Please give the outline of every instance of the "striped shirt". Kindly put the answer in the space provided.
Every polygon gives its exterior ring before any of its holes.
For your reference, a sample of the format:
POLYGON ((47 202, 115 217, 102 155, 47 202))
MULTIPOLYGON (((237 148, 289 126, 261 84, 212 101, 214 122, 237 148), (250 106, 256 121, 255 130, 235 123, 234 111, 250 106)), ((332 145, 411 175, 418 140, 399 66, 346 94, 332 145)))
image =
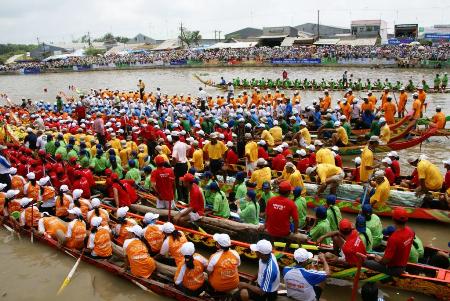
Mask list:
POLYGON ((280 282, 280 271, 274 254, 272 254, 268 262, 263 262, 260 258, 259 263, 258 277, 257 282, 260 288, 266 293, 274 292, 278 290, 280 282))
POLYGON ((283 271, 284 277, 284 281, 286 286, 287 292, 287 296, 295 300, 308 301, 316 301, 316 295, 313 287, 326 280, 327 275, 325 271, 307 270, 303 268, 293 267, 285 267, 283 271))

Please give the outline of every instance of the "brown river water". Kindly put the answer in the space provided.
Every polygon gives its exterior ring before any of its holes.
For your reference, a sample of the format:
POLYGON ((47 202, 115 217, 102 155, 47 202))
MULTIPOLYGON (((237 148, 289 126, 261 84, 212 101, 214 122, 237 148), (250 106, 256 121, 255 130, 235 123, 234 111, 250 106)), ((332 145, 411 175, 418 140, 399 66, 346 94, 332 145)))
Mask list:
MULTIPOLYGON (((75 259, 38 243, 31 244, 29 240, 13 238, 6 229, 0 228, 0 300, 159 300, 169 300, 143 291, 132 283, 109 274, 89 265, 81 263, 73 279, 61 296, 56 296, 57 290, 75 262, 75 259)), ((70 84, 85 92, 92 88, 105 88, 123 90, 136 89, 137 79, 142 78, 146 84, 146 90, 154 90, 159 86, 164 93, 172 94, 177 93, 191 93, 194 97, 201 85, 192 75, 196 73, 202 74, 203 78, 218 81, 222 75, 227 81, 238 76, 242 78, 280 78, 283 68, 240 68, 176 69, 161 69, 44 74, 36 75, 16 75, 0 76, 0 93, 6 93, 14 102, 19 103, 21 98, 30 98, 34 100, 54 101, 57 92, 63 91, 69 94, 68 88, 70 84)), ((356 78, 385 79, 407 81, 410 77, 416 83, 425 78, 430 86, 437 70, 415 69, 378 69, 360 68, 292 67, 287 69, 290 78, 328 79, 341 77, 344 70, 348 70, 356 78)), ((401 157, 403 174, 407 174, 410 170, 407 166, 406 157, 412 154, 424 153, 443 170, 442 161, 450 156, 450 140, 444 137, 432 137, 420 146, 399 152, 401 157)), ((450 238, 448 225, 430 222, 412 221, 408 223, 422 240, 424 244, 446 249, 450 238)), ((333 282, 326 286, 323 299, 342 301, 350 299, 351 290, 350 283, 333 282)), ((450 94, 429 94, 428 99, 428 109, 425 115, 431 117, 437 104, 441 106, 446 115, 450 115, 450 94)), ((405 300, 413 295, 416 300, 432 300, 432 298, 399 290, 382 288, 386 300, 405 300)), ((309 105, 321 92, 301 91, 302 101, 309 105)), ((256 272, 257 265, 244 260, 242 270, 248 272, 256 272)), ((224 93, 208 87, 206 91, 212 95, 224 93)), ((331 92, 334 101, 342 96, 343 92, 331 92)), ((383 226, 389 225, 391 220, 383 218, 383 226)), ((412 106, 408 102, 407 109, 412 106)), ((353 219, 355 216, 346 216, 353 219)))

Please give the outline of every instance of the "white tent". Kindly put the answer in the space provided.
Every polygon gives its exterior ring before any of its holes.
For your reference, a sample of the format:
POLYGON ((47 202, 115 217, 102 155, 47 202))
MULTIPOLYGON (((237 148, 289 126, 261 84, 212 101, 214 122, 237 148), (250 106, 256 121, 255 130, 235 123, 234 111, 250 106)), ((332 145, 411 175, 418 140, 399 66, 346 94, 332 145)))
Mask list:
POLYGON ((210 49, 222 49, 231 48, 235 49, 244 48, 249 48, 254 47, 256 46, 258 42, 237 42, 229 43, 219 42, 217 43, 212 45, 207 48, 210 49))

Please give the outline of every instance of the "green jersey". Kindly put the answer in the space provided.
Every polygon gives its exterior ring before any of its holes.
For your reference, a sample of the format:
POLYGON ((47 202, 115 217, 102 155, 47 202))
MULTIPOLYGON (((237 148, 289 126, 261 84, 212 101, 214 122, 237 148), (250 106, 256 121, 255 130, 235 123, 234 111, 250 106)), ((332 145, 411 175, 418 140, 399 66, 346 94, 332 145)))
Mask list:
POLYGON ((185 119, 181 121, 181 124, 185 131, 189 133, 191 130, 191 126, 188 120, 185 119))
POLYGON ((220 192, 216 192, 212 195, 214 196, 213 203, 213 214, 221 217, 228 218, 229 218, 230 214, 230 210, 227 197, 223 191, 218 191, 220 192))
POLYGON ((88 168, 90 164, 90 160, 87 156, 83 155, 80 159, 79 157, 79 164, 80 164, 82 168, 88 168))
POLYGON ((350 137, 351 133, 352 135, 351 130, 351 126, 349 122, 345 122, 342 126, 346 131, 348 137, 350 137))
MULTIPOLYGON (((212 206, 214 202, 214 195, 209 189, 205 189, 204 191, 204 195, 207 206, 208 205, 212 206)), ((202 187, 208 187, 212 182, 212 180, 210 180, 202 187)))
POLYGON ((250 224, 258 225, 259 223, 260 206, 257 202, 253 203, 252 201, 246 201, 247 204, 244 209, 241 209, 239 216, 242 222, 250 224))
POLYGON ((58 154, 60 154, 63 160, 66 161, 67 159, 67 151, 65 147, 66 146, 61 146, 57 148, 55 152, 55 157, 58 154))
POLYGON ((118 163, 116 168, 112 168, 111 166, 112 171, 118 175, 119 179, 123 179, 123 169, 121 165, 119 164, 118 163))
POLYGON ((414 263, 418 263, 419 259, 423 257, 424 255, 424 249, 422 241, 416 236, 415 235, 411 249, 409 259, 408 261, 414 263))
POLYGON ((332 205, 328 208, 327 213, 327 219, 329 222, 330 227, 331 231, 335 231, 339 230, 339 222, 340 222, 342 218, 340 210, 336 205, 332 205))
POLYGON ((96 155, 96 157, 93 157, 90 161, 90 167, 93 168, 94 172, 97 174, 104 172, 104 170, 110 166, 109 162, 107 161, 105 157, 101 156, 99 159, 96 155))
POLYGON ((204 121, 203 123, 202 121, 201 127, 206 134, 210 134, 213 130, 213 124, 214 126, 213 122, 209 121, 204 121))
POLYGON ((139 169, 135 168, 131 168, 127 173, 126 172, 125 179, 133 179, 136 184, 140 184, 141 180, 141 175, 139 169))
POLYGON ((46 153, 51 154, 53 156, 55 155, 56 149, 55 143, 52 139, 52 141, 47 142, 45 146, 45 149, 46 153))
POLYGON ((307 203, 305 198, 301 196, 300 196, 296 198, 294 202, 295 202, 297 209, 299 220, 299 229, 304 228, 306 224, 307 207, 307 203))
POLYGON ((373 245, 373 238, 372 234, 370 230, 366 224, 366 235, 362 234, 364 233, 359 233, 359 235, 364 244, 366 248, 367 253, 368 252, 372 251, 373 245), (366 240, 366 236, 367 234, 367 238, 366 240))
MULTIPOLYGON (((330 232, 331 232, 330 226, 328 220, 325 219, 317 221, 316 225, 310 230, 309 235, 313 241, 317 241, 320 237, 330 232)), ((323 239, 322 243, 329 245, 332 241, 330 237, 323 239)))
POLYGON ((383 237, 382 231, 383 227, 379 217, 375 214, 372 214, 370 220, 366 220, 366 226, 371 232, 373 239, 372 246, 375 247, 379 246, 381 244, 383 237))
POLYGON ((235 189, 235 199, 241 201, 241 204, 243 200, 244 202, 247 192, 247 188, 245 182, 243 182, 235 186, 234 191, 235 189))
POLYGON ((77 158, 78 161, 78 155, 76 150, 73 149, 71 150, 67 153, 67 159, 69 159, 73 157, 77 158))
POLYGON ((439 76, 436 76, 434 79, 434 85, 435 87, 439 87, 441 83, 441 80, 439 76))

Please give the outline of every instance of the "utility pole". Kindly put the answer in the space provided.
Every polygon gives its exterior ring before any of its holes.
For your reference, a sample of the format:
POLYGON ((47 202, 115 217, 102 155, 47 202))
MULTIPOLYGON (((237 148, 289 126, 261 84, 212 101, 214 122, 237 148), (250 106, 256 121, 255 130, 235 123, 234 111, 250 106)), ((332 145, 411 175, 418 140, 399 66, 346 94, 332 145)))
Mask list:
POLYGON ((218 31, 219 41, 220 43, 221 37, 221 31, 218 31))
POLYGON ((36 37, 37 41, 37 42, 38 47, 40 43, 39 38, 40 37, 36 37))
POLYGON ((184 37, 183 28, 182 21, 180 24, 180 37, 181 43, 183 46, 183 41, 184 37))
POLYGON ((317 38, 320 39, 320 10, 318 10, 317 13, 317 38))
POLYGON ((91 47, 91 43, 90 32, 88 31, 87 35, 88 33, 88 46, 91 47))

